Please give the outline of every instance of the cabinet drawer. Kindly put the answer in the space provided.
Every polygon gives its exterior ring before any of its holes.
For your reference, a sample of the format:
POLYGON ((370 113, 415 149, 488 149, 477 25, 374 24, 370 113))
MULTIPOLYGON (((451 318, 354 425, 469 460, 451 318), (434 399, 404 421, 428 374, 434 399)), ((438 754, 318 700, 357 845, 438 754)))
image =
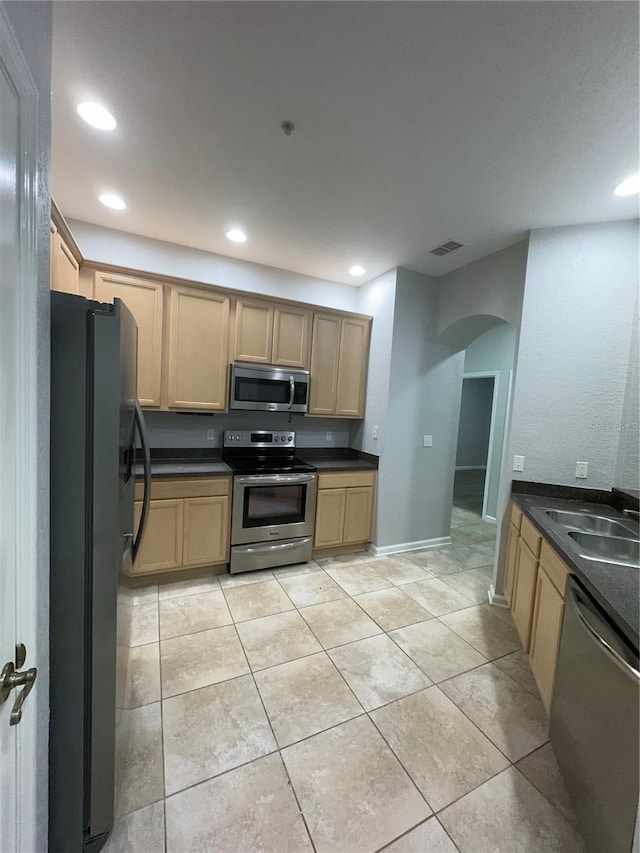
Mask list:
POLYGON ((518 532, 520 531, 521 523, 523 515, 522 511, 517 504, 512 502, 511 507, 511 522, 516 528, 518 532))
POLYGON ((318 479, 318 489, 344 488, 373 486, 375 482, 375 471, 346 471, 333 473, 319 474, 318 479))
POLYGON ((520 529, 520 536, 528 546, 530 550, 537 559, 540 555, 540 550, 542 538, 536 527, 533 524, 525 515, 522 518, 520 529))
MULTIPOLYGON (((198 478, 175 480, 169 479, 152 481, 151 492, 151 500, 170 499, 229 495, 230 491, 231 478, 226 476, 215 478, 202 479, 198 478)), ((143 500, 144 484, 141 480, 135 483, 135 491, 134 495, 136 500, 143 500)))
POLYGON ((564 599, 565 595, 566 580, 569 574, 571 574, 570 570, 564 562, 545 540, 543 540, 541 549, 540 564, 544 569, 550 580, 564 599))

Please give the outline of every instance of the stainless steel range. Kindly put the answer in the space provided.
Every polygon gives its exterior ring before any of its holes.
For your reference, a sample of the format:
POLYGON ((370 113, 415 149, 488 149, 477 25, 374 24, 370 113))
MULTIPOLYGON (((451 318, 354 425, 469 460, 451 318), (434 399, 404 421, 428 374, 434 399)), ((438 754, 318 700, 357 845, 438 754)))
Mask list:
POLYGON ((317 475, 313 467, 295 457, 295 431, 238 431, 224 432, 222 458, 234 471, 234 481, 232 511, 230 573, 236 573, 308 561, 312 554, 317 490, 317 475))

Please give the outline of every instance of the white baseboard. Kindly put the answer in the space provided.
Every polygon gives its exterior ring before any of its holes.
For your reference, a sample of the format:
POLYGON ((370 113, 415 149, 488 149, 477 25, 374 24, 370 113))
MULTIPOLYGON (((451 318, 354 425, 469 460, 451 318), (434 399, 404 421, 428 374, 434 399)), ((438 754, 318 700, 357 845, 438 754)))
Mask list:
POLYGON ((484 515, 482 520, 487 521, 496 524, 497 522, 497 518, 489 515, 484 515))
POLYGON ((455 469, 456 471, 475 470, 487 470, 487 465, 472 465, 470 466, 456 466, 455 469))
POLYGON ((444 536, 446 537, 432 538, 432 539, 408 542, 379 547, 373 544, 369 545, 368 550, 376 556, 385 556, 393 554, 402 553, 426 549, 442 547, 451 544, 451 536, 444 536))
POLYGON ((497 594, 495 591, 493 583, 489 586, 488 593, 488 597, 490 604, 507 608, 511 607, 510 606, 505 596, 497 594))

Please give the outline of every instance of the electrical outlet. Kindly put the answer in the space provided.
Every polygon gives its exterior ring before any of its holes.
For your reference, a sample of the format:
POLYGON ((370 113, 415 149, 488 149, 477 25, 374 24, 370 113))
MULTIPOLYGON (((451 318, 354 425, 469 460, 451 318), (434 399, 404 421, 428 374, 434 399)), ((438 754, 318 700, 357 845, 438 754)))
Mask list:
POLYGON ((211 440, 209 441, 215 440, 215 430, 213 429, 208 429, 206 434, 207 440, 211 440))
POLYGON ((333 435, 331 431, 326 431, 325 436, 326 441, 332 441, 333 435))
POLYGON ((588 476, 588 462, 576 462, 576 472, 575 474, 576 478, 586 479, 588 476))
POLYGON ((431 435, 424 435, 423 438, 423 447, 432 447, 433 445, 433 436, 431 435))
POLYGON ((515 455, 513 462, 513 471, 517 471, 521 472, 524 471, 524 456, 519 455, 515 455))
POLYGON ((372 428, 372 439, 377 440, 379 435, 379 427, 375 424, 372 428))

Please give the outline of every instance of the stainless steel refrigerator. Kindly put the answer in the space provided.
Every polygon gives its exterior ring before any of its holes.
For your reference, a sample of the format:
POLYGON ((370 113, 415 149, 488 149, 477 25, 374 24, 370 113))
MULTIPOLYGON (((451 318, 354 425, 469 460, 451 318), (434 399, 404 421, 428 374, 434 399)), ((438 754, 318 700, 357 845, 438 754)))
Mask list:
POLYGON ((51 445, 50 646, 49 849, 52 853, 101 850, 113 825, 116 698, 116 643, 118 578, 122 565, 133 561, 140 545, 147 516, 150 478, 149 455, 142 414, 136 395, 137 329, 133 316, 118 298, 110 306, 65 293, 51 293, 51 445), (137 433, 144 453, 147 489, 139 529, 133 530, 134 451, 137 433))

